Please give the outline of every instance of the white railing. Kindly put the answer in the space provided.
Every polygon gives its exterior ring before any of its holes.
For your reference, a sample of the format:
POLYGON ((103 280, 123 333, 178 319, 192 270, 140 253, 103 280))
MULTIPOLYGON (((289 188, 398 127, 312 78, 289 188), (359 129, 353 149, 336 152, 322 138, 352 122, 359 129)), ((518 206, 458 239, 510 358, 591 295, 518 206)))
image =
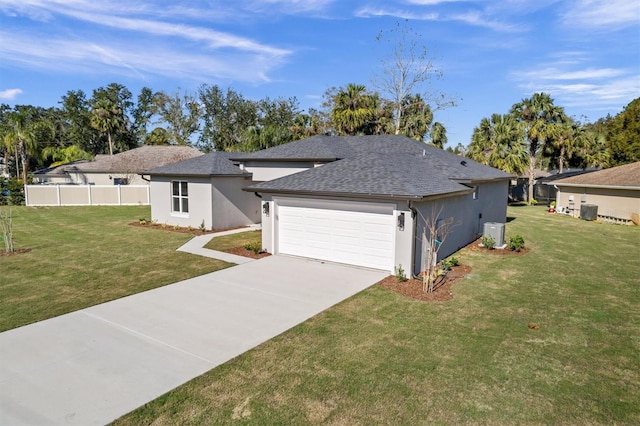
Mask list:
POLYGON ((57 185, 25 185, 25 204, 28 206, 76 206, 99 205, 146 205, 150 204, 150 189, 148 185, 57 185))

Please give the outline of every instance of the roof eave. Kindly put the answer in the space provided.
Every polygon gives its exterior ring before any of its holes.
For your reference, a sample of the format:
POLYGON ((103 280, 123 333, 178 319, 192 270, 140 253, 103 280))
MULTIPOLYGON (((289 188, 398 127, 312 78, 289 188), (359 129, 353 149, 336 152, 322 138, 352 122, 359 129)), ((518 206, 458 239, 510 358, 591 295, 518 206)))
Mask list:
POLYGON ((459 190, 434 194, 380 194, 366 193, 344 192, 327 191, 295 190, 289 190, 261 188, 244 187, 242 191, 284 195, 290 195, 309 196, 351 198, 365 199, 408 200, 421 200, 433 197, 437 197, 447 195, 461 195, 473 192, 473 189, 463 189, 459 190))
POLYGON ((630 190, 636 190, 640 191, 640 186, 635 186, 613 185, 603 185, 591 184, 569 183, 564 183, 555 181, 557 182, 544 182, 543 184, 551 186, 560 186, 573 187, 590 188, 607 189, 630 190))

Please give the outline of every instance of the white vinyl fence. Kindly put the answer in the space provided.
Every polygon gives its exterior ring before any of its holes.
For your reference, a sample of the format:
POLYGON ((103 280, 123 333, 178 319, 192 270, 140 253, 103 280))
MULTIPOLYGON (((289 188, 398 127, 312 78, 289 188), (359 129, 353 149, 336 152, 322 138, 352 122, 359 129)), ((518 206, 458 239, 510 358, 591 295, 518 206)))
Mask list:
POLYGON ((150 194, 148 185, 25 185, 25 204, 28 206, 76 206, 99 205, 146 205, 150 204, 150 194))

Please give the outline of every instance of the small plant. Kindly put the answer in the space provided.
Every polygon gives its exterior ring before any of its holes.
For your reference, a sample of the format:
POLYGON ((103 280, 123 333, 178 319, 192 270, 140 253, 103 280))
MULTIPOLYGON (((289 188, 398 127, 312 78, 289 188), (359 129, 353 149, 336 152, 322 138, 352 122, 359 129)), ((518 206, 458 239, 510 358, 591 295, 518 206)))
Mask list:
POLYGON ((395 268, 395 275, 398 283, 399 282, 403 282, 407 281, 407 279, 405 271, 402 267, 402 265, 401 264, 396 267, 395 268))
POLYGON ((188 225, 187 229, 189 230, 187 231, 192 231, 195 229, 190 225, 188 225))
POLYGON ((247 250, 253 251, 256 254, 260 253, 262 251, 262 247, 260 242, 248 242, 243 245, 243 247, 247 250))
POLYGON ((156 219, 152 219, 154 220, 151 220, 151 224, 154 225, 156 225, 158 221, 156 219))
POLYGON ((556 205, 556 201, 551 201, 550 206, 550 208, 555 209, 556 205))
POLYGON ((530 201, 530 204, 533 205, 537 205, 538 203, 538 201, 532 198, 530 201))
POLYGON ((145 225, 147 224, 147 220, 144 218, 140 218, 139 220, 139 224, 141 225, 145 225))
POLYGON ((173 229, 177 231, 178 230, 180 229, 180 226, 176 224, 176 225, 173 226, 173 229))
POLYGON ((482 246, 490 250, 493 250, 495 247, 495 240, 490 236, 483 236, 482 241, 482 246))
POLYGON ((459 265, 459 260, 455 257, 451 257, 451 258, 443 260, 442 263, 443 269, 448 270, 452 269, 451 268, 459 265))
POLYGON ((163 223, 160 225, 162 229, 165 229, 169 226, 165 223, 163 223))
POLYGON ((203 219, 199 227, 199 230, 203 232, 206 230, 205 223, 204 219, 203 219))
POLYGON ((509 238, 509 248, 511 251, 515 251, 519 252, 523 249, 525 245, 525 241, 521 235, 516 235, 509 238))

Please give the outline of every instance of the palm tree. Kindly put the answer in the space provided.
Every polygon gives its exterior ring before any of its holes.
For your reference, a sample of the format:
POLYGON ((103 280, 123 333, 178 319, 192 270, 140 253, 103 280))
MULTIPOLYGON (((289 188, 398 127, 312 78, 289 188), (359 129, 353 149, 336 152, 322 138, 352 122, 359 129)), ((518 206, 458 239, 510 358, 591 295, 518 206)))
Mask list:
POLYGON ((545 143, 550 136, 550 129, 548 125, 558 119, 560 108, 553 106, 553 100, 547 93, 535 93, 531 98, 523 100, 512 107, 510 112, 517 120, 523 124, 528 147, 528 165, 527 170, 529 183, 528 188, 528 202, 530 203, 533 198, 533 194, 535 175, 535 171, 538 165, 538 161, 545 143))
POLYGON ((492 114, 491 118, 483 118, 479 126, 474 129, 470 146, 467 155, 472 159, 486 165, 494 167, 515 175, 521 175, 526 170, 528 162, 527 148, 521 124, 511 115, 492 114))
POLYGON ((436 122, 432 124, 431 133, 431 143, 435 146, 442 149, 447 142, 446 129, 440 122, 436 122))
POLYGON ((122 127, 122 112, 117 105, 109 102, 105 99, 99 99, 92 109, 90 122, 92 127, 101 132, 107 135, 107 137, 109 148, 109 154, 113 156, 113 150, 112 133, 122 127))
POLYGON ((424 141, 425 136, 428 132, 433 120, 433 114, 430 107, 418 93, 417 95, 406 97, 401 110, 405 113, 401 117, 400 127, 396 129, 396 134, 400 134, 420 141, 424 141))
POLYGON ((353 84, 349 84, 344 88, 340 89, 335 95, 333 99, 333 107, 331 111, 331 118, 335 125, 338 132, 342 134, 353 135, 367 133, 367 127, 375 121, 380 102, 377 95, 368 93, 364 85, 353 84))
POLYGON ((4 144, 8 151, 14 154, 16 158, 16 177, 20 176, 20 167, 18 161, 18 156, 22 165, 22 178, 23 182, 27 183, 28 165, 28 161, 29 153, 33 151, 37 148, 37 141, 33 126, 28 125, 26 114, 22 111, 11 114, 9 118, 10 128, 9 132, 5 135, 4 144))

